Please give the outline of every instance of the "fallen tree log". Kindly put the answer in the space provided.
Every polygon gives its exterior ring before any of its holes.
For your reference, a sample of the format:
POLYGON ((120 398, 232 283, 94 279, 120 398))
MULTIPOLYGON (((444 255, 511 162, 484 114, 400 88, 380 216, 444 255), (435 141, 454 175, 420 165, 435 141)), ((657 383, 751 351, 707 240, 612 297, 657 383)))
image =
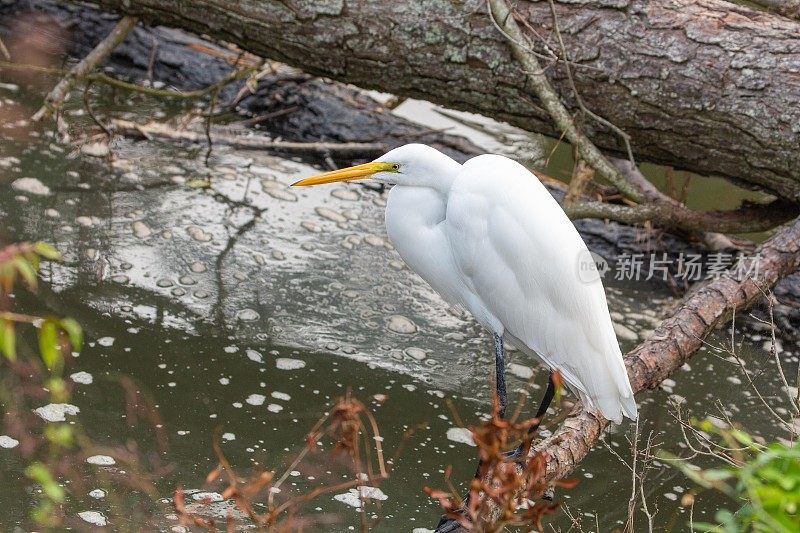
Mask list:
MULTIPOLYGON (((709 334, 729 320, 733 314, 748 307, 761 298, 781 279, 800 269, 800 218, 785 225, 770 239, 757 248, 753 255, 743 259, 738 265, 718 278, 698 287, 685 297, 674 313, 660 324, 649 338, 624 356, 625 362, 632 387, 635 393, 655 388, 697 352, 709 334)), ((597 413, 586 411, 579 401, 570 415, 551 436, 536 444, 530 451, 531 455, 542 453, 546 463, 545 478, 549 481, 564 478, 572 471, 598 441, 609 422, 597 413)), ((486 500, 486 513, 494 515, 485 517, 487 523, 495 523, 501 510, 486 500)), ((522 467, 516 463, 517 472, 522 472, 522 467)), ((462 528, 451 531, 466 531, 462 528)))
MULTIPOLYGON (((575 85, 587 107, 629 133, 636 157, 702 173, 727 175, 771 190, 787 199, 800 200, 800 102, 800 22, 717 0, 572 0, 555 3, 559 24, 574 73, 575 85)), ((495 117, 533 131, 560 136, 525 85, 522 70, 489 17, 483 0, 437 0, 400 4, 379 0, 346 4, 340 0, 303 1, 243 0, 234 6, 222 0, 204 0, 201 10, 184 0, 98 0, 105 8, 228 40, 249 51, 301 67, 308 72, 495 117)), ((559 55, 548 2, 519 1, 514 8, 545 64, 559 55)), ((590 138, 604 150, 623 153, 622 140, 612 131, 589 121, 584 126, 590 138)), ((573 110, 576 103, 566 76, 563 60, 547 69, 548 76, 573 110)))

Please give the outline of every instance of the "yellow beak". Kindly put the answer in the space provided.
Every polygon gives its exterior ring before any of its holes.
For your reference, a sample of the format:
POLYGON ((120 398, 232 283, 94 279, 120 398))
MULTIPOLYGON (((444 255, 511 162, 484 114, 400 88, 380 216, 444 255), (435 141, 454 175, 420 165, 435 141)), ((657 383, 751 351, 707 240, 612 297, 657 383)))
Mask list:
POLYGON ((387 162, 373 162, 345 168, 313 176, 295 182, 292 186, 309 186, 336 182, 357 180, 366 178, 378 172, 396 171, 397 167, 396 164, 387 162))

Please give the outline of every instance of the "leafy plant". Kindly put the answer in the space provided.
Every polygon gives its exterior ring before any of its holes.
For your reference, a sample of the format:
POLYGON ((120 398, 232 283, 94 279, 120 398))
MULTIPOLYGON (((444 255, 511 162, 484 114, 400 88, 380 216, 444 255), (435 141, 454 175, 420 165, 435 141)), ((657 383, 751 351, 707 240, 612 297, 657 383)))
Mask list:
POLYGON ((663 452, 659 455, 674 465, 693 481, 704 488, 719 491, 731 498, 738 506, 737 510, 719 509, 715 516, 716 524, 694 522, 694 530, 718 533, 735 533, 747 531, 778 533, 792 533, 800 530, 800 441, 790 445, 777 442, 766 445, 759 444, 745 431, 734 428, 720 428, 707 419, 691 423, 697 430, 711 436, 715 436, 719 441, 716 454, 728 464, 719 468, 704 469, 663 452))
MULTIPOLYGON (((66 354, 81 349, 83 338, 81 326, 73 319, 48 316, 43 317, 13 312, 8 307, 13 290, 20 282, 33 292, 38 288, 38 272, 42 260, 57 260, 61 257, 56 249, 44 242, 15 244, 0 250, 0 353, 12 364, 17 360, 17 325, 28 324, 38 330, 39 357, 47 370, 45 385, 53 402, 66 402, 70 397, 62 375, 66 354)), ((41 526, 52 527, 59 525, 54 509, 65 501, 66 492, 49 466, 44 462, 36 460, 29 464, 25 470, 26 476, 41 487, 42 495, 38 505, 32 512, 32 518, 41 526)), ((71 425, 60 423, 48 423, 44 431, 49 457, 57 457, 60 450, 70 447, 75 439, 71 425)))

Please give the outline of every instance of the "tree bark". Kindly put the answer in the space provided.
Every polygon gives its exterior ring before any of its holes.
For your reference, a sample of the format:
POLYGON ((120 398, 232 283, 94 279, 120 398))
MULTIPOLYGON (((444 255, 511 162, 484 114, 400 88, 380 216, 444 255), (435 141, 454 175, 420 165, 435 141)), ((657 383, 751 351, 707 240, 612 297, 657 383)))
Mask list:
MULTIPOLYGON (((776 15, 760 12, 719 0, 567 0, 555 3, 563 38, 573 66, 575 84, 587 107, 631 134, 634 153, 641 160, 665 164, 706 174, 721 174, 769 189, 790 200, 800 200, 800 59, 800 22, 776 15)), ((534 131, 560 136, 523 83, 525 78, 507 43, 493 25, 483 0, 429 0, 398 4, 383 0, 350 3, 343 0, 244 0, 234 3, 223 0, 99 0, 101 6, 160 24, 173 25, 236 43, 248 51, 301 67, 307 71, 366 87, 433 101, 455 108, 482 113, 534 131)), ((515 7, 536 51, 547 56, 560 50, 552 32, 553 22, 548 2, 519 0, 515 7)), ((623 153, 621 140, 611 130, 588 121, 585 127, 590 138, 604 150, 623 153)), ((562 61, 546 70, 549 77, 574 111, 575 103, 562 61)))

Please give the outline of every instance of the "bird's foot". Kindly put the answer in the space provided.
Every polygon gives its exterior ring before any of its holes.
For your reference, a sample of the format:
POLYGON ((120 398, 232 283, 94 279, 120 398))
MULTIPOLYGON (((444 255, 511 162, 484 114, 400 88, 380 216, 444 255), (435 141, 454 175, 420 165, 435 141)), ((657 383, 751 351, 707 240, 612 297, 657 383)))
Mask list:
MULTIPOLYGON (((443 515, 440 520, 435 529, 435 533, 456 533, 466 531, 458 520, 447 515, 443 515)), ((460 510, 456 513, 463 514, 464 510, 460 510)))

